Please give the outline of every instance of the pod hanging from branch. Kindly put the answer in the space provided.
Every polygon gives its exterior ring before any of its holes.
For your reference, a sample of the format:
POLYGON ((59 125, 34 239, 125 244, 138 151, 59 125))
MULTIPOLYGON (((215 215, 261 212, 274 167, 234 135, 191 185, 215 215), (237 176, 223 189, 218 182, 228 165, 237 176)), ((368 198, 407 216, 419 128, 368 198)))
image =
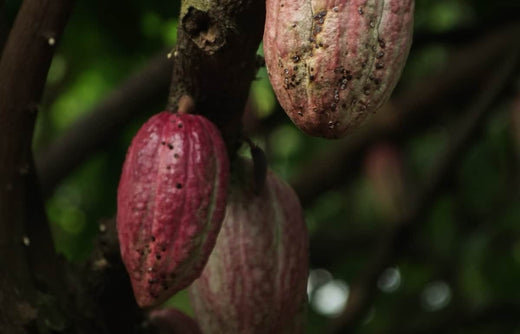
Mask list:
POLYGON ((414 0, 337 0, 333 1, 311 0, 266 0, 266 21, 264 35, 264 53, 270 81, 281 105, 290 118, 301 130, 310 135, 331 138, 342 137, 361 125, 388 100, 399 78, 407 57, 412 39, 414 0))

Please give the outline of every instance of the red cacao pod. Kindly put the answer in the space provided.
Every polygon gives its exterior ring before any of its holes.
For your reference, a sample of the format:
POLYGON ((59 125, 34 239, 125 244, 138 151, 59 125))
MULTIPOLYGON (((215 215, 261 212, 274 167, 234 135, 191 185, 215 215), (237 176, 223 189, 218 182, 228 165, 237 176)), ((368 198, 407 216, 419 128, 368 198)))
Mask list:
POLYGON ((178 310, 173 308, 166 308, 160 309, 152 310, 149 315, 150 322, 159 330, 159 334, 202 334, 202 333, 198 325, 193 318, 190 317, 178 310))
POLYGON ((264 35, 264 54, 270 80, 280 104, 295 124, 307 134, 329 138, 337 138, 345 135, 351 130, 359 126, 389 98, 399 78, 410 48, 412 37, 414 0, 337 0, 333 1, 301 0, 266 0, 266 21, 264 35))
POLYGON ((268 170, 264 188, 257 196, 254 185, 252 166, 248 163, 245 174, 250 182, 238 181, 232 185, 222 229, 218 237, 216 246, 202 274, 189 288, 191 300, 195 310, 196 318, 205 334, 218 334, 303 333, 303 322, 306 299, 306 286, 308 270, 308 235, 299 200, 291 187, 268 170))
POLYGON ((214 246, 224 216, 229 178, 229 164, 226 148, 218 130, 213 124, 202 116, 162 112, 149 119, 136 134, 129 149, 124 163, 118 191, 117 227, 122 258, 130 277, 137 303, 142 307, 157 305, 188 285, 199 276, 214 246))

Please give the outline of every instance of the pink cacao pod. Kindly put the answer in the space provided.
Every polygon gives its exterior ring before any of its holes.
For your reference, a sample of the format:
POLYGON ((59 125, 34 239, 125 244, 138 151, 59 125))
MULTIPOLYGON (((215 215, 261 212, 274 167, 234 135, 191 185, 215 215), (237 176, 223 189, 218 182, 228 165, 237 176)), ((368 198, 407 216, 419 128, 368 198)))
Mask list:
POLYGON ((143 125, 134 138, 126 156, 118 190, 117 226, 122 258, 130 277, 137 303, 142 307, 157 305, 188 285, 199 276, 214 246, 224 216, 229 178, 229 164, 226 148, 218 130, 211 122, 199 115, 162 113, 152 117, 143 125))
POLYGON ((238 181, 232 187, 221 232, 218 237, 216 246, 202 274, 189 288, 191 301, 199 324, 205 334, 220 334, 303 333, 306 298, 306 285, 308 273, 308 235, 299 200, 291 187, 268 170, 264 187, 257 196, 252 169, 249 163, 246 168, 248 182, 238 181))
POLYGON ((405 205, 408 203, 406 195, 409 191, 406 180, 406 175, 402 157, 399 148, 389 143, 377 143, 369 149, 365 158, 365 173, 375 195, 375 201, 385 218, 394 221, 398 220, 405 212, 405 205))
POLYGON ((360 125, 388 100, 401 74, 411 45, 413 25, 414 0, 348 0, 321 1, 315 0, 266 0, 266 21, 264 35, 264 53, 270 81, 281 105, 292 120, 301 130, 310 135, 332 138, 342 137, 360 125))
POLYGON ((151 311, 149 315, 150 322, 159 330, 158 334, 202 334, 202 333, 198 325, 193 318, 190 317, 178 310, 173 308, 166 308, 162 309, 156 309, 151 311))

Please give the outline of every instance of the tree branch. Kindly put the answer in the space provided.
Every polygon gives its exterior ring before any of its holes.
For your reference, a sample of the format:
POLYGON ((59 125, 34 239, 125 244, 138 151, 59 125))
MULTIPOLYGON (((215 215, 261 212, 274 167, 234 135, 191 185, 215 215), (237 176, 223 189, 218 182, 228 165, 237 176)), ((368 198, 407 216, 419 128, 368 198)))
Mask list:
MULTIPOLYGON (((390 120, 382 118, 358 132, 353 138, 345 141, 338 145, 331 141, 330 146, 336 145, 331 151, 312 158, 313 161, 324 161, 323 164, 308 164, 309 170, 295 178, 292 183, 298 191, 304 205, 310 204, 316 196, 337 184, 337 176, 355 167, 352 163, 368 145, 386 135, 398 133, 400 126, 413 123, 432 110, 425 107, 438 100, 456 87, 461 86, 461 82, 472 75, 476 77, 482 74, 493 60, 506 49, 519 31, 518 24, 505 27, 481 41, 465 47, 443 72, 427 78, 417 85, 417 89, 410 90, 397 97, 395 110, 401 110, 390 120), (335 163, 339 163, 330 176, 324 175, 323 168, 329 168, 335 163), (430 85, 435 80, 441 80, 441 85, 430 85), (404 103, 408 100, 416 101, 412 105, 404 103)), ((168 81, 167 74, 172 65, 161 54, 124 83, 101 103, 75 122, 73 126, 52 144, 37 155, 36 161, 43 191, 46 196, 52 193, 56 185, 87 158, 114 138, 114 132, 128 124, 151 101, 158 99, 164 92, 168 81)))
MULTIPOLYGON (((263 1, 229 1, 224 3, 212 4, 201 13, 192 9, 181 15, 177 50, 174 58, 175 66, 171 88, 170 109, 175 109, 176 99, 183 94, 194 95, 197 103, 197 112, 212 118, 235 146, 241 127, 239 123, 250 83, 256 72, 256 50, 260 41, 263 27, 263 1), (207 36, 207 32, 201 31, 198 36, 193 36, 193 25, 205 23, 199 21, 192 16, 205 16, 213 22, 213 26, 206 28, 224 39, 219 44, 199 47, 201 36, 207 36), (191 35, 185 32, 186 27, 191 31, 191 35)), ((54 143, 37 155, 36 163, 44 195, 49 196, 60 181, 94 152, 101 148, 114 137, 114 132, 126 125, 152 101, 164 95, 171 77, 167 73, 171 72, 172 64, 164 55, 159 55, 141 70, 132 76, 98 106, 85 114, 54 143)), ((194 8, 187 4, 187 8, 194 8)))
POLYGON ((172 62, 168 60, 165 53, 161 53, 150 60, 147 65, 127 79, 118 89, 114 91, 99 104, 79 119, 58 139, 51 145, 37 154, 36 163, 44 197, 50 196, 58 183, 92 154, 101 148, 132 120, 137 116, 144 113, 149 105, 167 96, 167 86, 170 81, 170 74, 172 67, 172 62))
POLYGON ((367 313, 377 293, 376 283, 378 278, 385 268, 389 266, 407 242, 414 228, 428 212, 444 183, 449 177, 455 166, 460 160, 485 119, 486 113, 493 109, 493 104, 509 81, 518 63, 520 46, 517 41, 512 47, 513 51, 495 72, 493 76, 487 83, 469 109, 452 141, 444 153, 438 160, 438 164, 433 169, 431 175, 417 197, 417 199, 389 233, 385 236, 371 261, 365 269, 353 283, 348 303, 344 313, 331 325, 330 333, 350 333, 354 331, 367 313))
POLYGON ((177 110, 177 102, 182 95, 189 95, 195 100, 197 113, 206 116, 218 126, 227 144, 230 154, 238 147, 242 129, 241 118, 248 95, 251 82, 254 78, 258 68, 256 54, 263 32, 265 16, 265 2, 256 0, 224 0, 211 2, 196 0, 183 0, 178 30, 178 43, 174 55, 174 68, 168 110, 173 111, 177 110))
MULTIPOLYGON (((0 240, 0 266, 10 277, 0 279, 10 281, 11 286, 3 286, 0 295, 21 291, 15 299, 20 299, 29 308, 35 305, 35 286, 41 290, 51 289, 58 281, 55 252, 35 177, 31 151, 31 144, 37 110, 54 50, 63 30, 72 8, 73 0, 26 0, 22 4, 0 59, 0 122, 3 126, 3 130, 0 134, 0 162, 0 240)), ((13 323, 20 322, 24 324, 33 319, 24 319, 25 315, 18 315, 23 319, 9 319, 13 323)), ((0 305, 1 313, 12 305, 0 305)), ((5 332, 4 324, 0 324, 0 332, 5 332)))
MULTIPOLYGON (((227 86, 222 84, 227 78, 217 78, 223 69, 232 73, 237 71, 234 67, 230 67, 230 61, 247 64, 247 68, 241 68, 242 73, 235 73, 233 79, 238 81, 230 85, 237 84, 242 85, 240 90, 232 94, 216 97, 212 104, 232 103, 221 110, 222 114, 217 118, 222 119, 240 112, 243 107, 239 105, 242 92, 249 92, 249 82, 253 77, 256 69, 250 61, 255 59, 255 53, 259 43, 263 26, 262 1, 230 1, 210 2, 205 10, 196 11, 190 2, 184 2, 184 8, 188 8, 185 16, 181 13, 178 39, 179 45, 175 61, 183 65, 174 69, 174 80, 184 88, 183 94, 194 95, 198 104, 198 112, 207 115, 204 104, 208 97, 216 93, 208 88, 212 85, 227 86), (199 42, 210 33, 223 38, 215 45, 206 43, 196 44, 195 39, 199 42), (200 29, 204 26, 208 31, 198 31, 199 37, 195 38, 193 29, 200 29), (200 19, 209 20, 207 28, 200 19), (252 34, 252 29, 258 30, 256 34, 252 34), (189 80, 189 90, 185 82, 189 80), (191 89, 199 91, 196 95, 191 89), (188 29, 189 35, 182 29, 188 29)), ((90 305, 83 305, 89 314, 96 314, 95 319, 102 319, 109 331, 132 332, 142 319, 143 313, 137 308, 126 271, 121 261, 115 228, 115 221, 110 221, 104 226, 108 229, 96 247, 87 267, 79 279, 83 289, 76 294, 93 296, 95 308, 90 305), (121 323, 125 321, 123 329, 121 323)), ((100 115, 96 122, 101 122, 105 120, 107 112, 117 111, 113 103, 108 105, 104 113, 97 111, 93 114, 100 115)), ((84 119, 77 130, 80 134, 93 129, 89 126, 84 126, 84 119)), ((109 124, 116 124, 115 120, 123 118, 121 114, 115 114, 109 124)), ((42 164, 41 175, 49 175, 49 169, 42 164)), ((63 148, 56 148, 55 153, 56 160, 63 152, 63 148)), ((65 142, 75 141, 81 138, 75 135, 65 142)), ((119 100, 129 92, 120 91, 119 100)), ((155 70, 146 73, 150 75, 158 75, 155 70)), ((139 84, 144 80, 140 77, 135 82, 139 84)), ((125 109, 119 109, 121 113, 129 114, 125 109)), ((149 97, 151 92, 145 92, 144 97, 149 97)), ((48 187, 56 182, 45 182, 48 187)), ((149 89, 159 90, 158 86, 149 89)), ((56 163, 51 158, 49 162, 56 163)), ((101 132, 108 133, 107 129, 101 132)))

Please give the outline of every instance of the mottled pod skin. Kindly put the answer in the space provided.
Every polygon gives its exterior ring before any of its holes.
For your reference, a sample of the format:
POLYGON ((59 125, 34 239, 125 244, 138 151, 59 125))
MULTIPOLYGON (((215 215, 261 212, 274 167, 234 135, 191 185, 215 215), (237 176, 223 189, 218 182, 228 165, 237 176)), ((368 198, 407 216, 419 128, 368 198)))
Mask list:
POLYGON ((246 182, 242 181, 233 182, 223 225, 214 250, 202 274, 189 288, 191 301, 200 326, 204 334, 262 334, 303 333, 306 299, 306 286, 308 270, 308 235, 299 200, 291 187, 268 170, 264 187, 259 194, 255 191, 253 173, 251 164, 246 164, 246 182))
POLYGON ((134 138, 126 156, 118 190, 117 226, 122 258, 130 277, 137 303, 142 307, 157 305, 188 285, 199 276, 213 248, 224 216, 229 178, 229 163, 225 145, 217 128, 203 116, 162 112, 152 117, 143 125, 134 138))
POLYGON ((297 126, 307 134, 328 138, 337 138, 348 134, 350 130, 357 128, 389 98, 401 74, 411 45, 413 25, 414 0, 266 0, 266 21, 264 35, 264 54, 271 84, 282 107, 297 126))

